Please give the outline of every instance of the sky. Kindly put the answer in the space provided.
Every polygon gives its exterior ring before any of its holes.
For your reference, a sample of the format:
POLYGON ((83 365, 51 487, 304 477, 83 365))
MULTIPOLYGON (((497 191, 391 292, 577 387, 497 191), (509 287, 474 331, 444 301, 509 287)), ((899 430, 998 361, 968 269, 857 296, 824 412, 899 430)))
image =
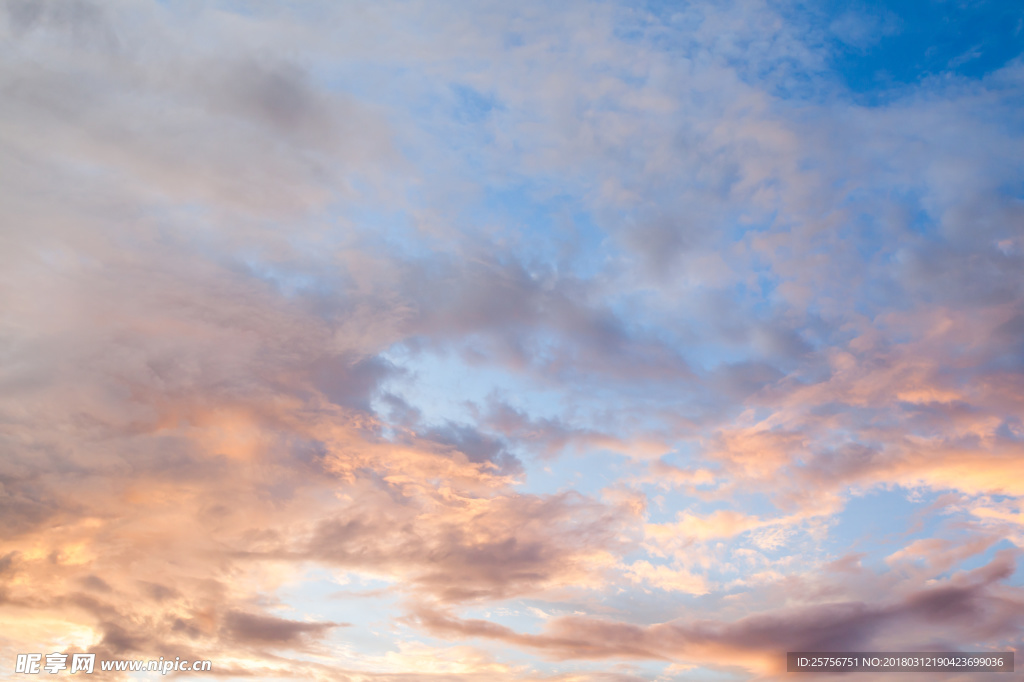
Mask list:
MULTIPOLYGON (((1024 4, 1000 0, 598 2, 2 0, 0 29, 0 677, 12 680, 18 653, 94 653, 104 659, 210 659, 213 674, 170 673, 175 679, 476 682, 723 682, 786 679, 786 651, 1020 651, 1024 629, 1024 4)), ((96 679, 155 679, 160 674, 97 673, 96 679)), ((1008 679, 948 672, 933 680, 1008 679)))

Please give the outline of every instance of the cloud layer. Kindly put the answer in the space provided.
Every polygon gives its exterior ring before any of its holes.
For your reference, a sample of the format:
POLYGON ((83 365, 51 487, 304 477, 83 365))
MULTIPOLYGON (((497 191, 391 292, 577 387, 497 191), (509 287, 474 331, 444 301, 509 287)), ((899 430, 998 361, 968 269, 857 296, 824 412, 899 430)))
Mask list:
POLYGON ((100 657, 212 659, 215 674, 235 678, 631 681, 781 678, 787 650, 1018 650, 1024 626, 1018 561, 1024 535, 1024 125, 1020 106, 1024 69, 1012 36, 938 62, 933 50, 918 73, 861 71, 885 50, 910 49, 931 30, 921 17, 855 7, 835 16, 790 4, 486 3, 186 3, 5 0, 0 11, 0 657, 12 668, 18 652, 96 652, 100 657))

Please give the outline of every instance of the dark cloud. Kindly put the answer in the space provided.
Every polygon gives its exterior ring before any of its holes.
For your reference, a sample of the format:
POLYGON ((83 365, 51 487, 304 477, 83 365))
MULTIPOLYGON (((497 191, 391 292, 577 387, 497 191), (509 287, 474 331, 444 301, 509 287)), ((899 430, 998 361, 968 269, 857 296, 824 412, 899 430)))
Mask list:
POLYGON ((715 659, 718 666, 727 665, 721 656, 732 651, 738 662, 756 658, 777 659, 782 651, 845 651, 893 649, 897 642, 904 651, 934 648, 934 634, 941 631, 944 637, 960 636, 959 642, 1018 638, 1024 628, 1024 620, 1017 614, 1019 599, 1002 595, 992 586, 1012 574, 1014 566, 1013 553, 1003 553, 987 566, 944 585, 915 591, 894 603, 847 602, 783 609, 776 612, 752 615, 735 621, 676 621, 645 626, 589 617, 570 616, 552 620, 541 635, 521 634, 509 628, 481 620, 464 620, 423 606, 416 614, 418 624, 441 637, 495 639, 538 650, 553 659, 598 659, 618 657, 701 662, 715 659))
POLYGON ((147 581, 139 581, 139 584, 147 595, 154 600, 160 602, 180 596, 180 593, 174 589, 161 584, 147 581))
POLYGON ((445 262, 443 257, 433 264, 411 263, 402 269, 407 281, 403 284, 418 315, 408 322, 408 333, 437 343, 462 345, 466 340, 480 339, 478 344, 468 343, 465 348, 490 361, 496 361, 516 369, 531 369, 539 376, 590 383, 598 378, 626 383, 642 382, 663 384, 693 377, 685 358, 675 348, 643 330, 631 328, 623 318, 595 296, 590 284, 573 278, 562 278, 551 272, 533 273, 517 260, 498 261, 483 254, 463 264, 445 262))
POLYGON ((0 478, 0 483, 5 489, 17 491, 12 495, 7 494, 0 498, 0 526, 6 536, 13 537, 38 527, 59 512, 62 506, 54 497, 40 489, 39 484, 28 484, 22 477, 4 476, 0 478))
POLYGON ((322 96, 309 85, 307 74, 296 65, 287 63, 267 65, 256 62, 246 64, 237 66, 225 81, 228 96, 235 98, 239 105, 251 109, 255 115, 280 130, 292 130, 304 124, 325 124, 329 118, 328 110, 317 100, 322 96))
POLYGON ((289 620, 265 615, 236 611, 231 611, 224 616, 224 629, 226 635, 237 642, 256 645, 285 646, 294 646, 303 642, 310 637, 322 636, 330 629, 341 626, 342 624, 327 622, 305 622, 289 620))
POLYGON ((565 493, 553 496, 516 495, 491 499, 486 505, 454 506, 421 513, 406 500, 402 506, 380 507, 372 517, 353 508, 352 514, 319 523, 307 550, 309 557, 348 568, 383 571, 402 576, 406 585, 416 591, 450 602, 517 596, 575 581, 600 581, 602 567, 589 565, 593 558, 623 543, 633 521, 629 516, 622 516, 617 508, 602 505, 575 494, 565 493))
POLYGON ((141 652, 146 643, 146 639, 128 631, 118 623, 103 623, 102 627, 104 635, 99 645, 107 650, 116 654, 123 654, 131 652, 141 652))
POLYGON ((442 426, 425 431, 422 436, 427 439, 452 448, 464 455, 472 462, 477 463, 488 462, 494 464, 501 473, 517 473, 522 471, 522 464, 517 457, 506 449, 506 444, 495 438, 487 436, 472 426, 455 424, 450 422, 442 426))
POLYGON ((809 485, 824 481, 854 481, 876 474, 886 466, 885 458, 877 449, 859 444, 851 443, 836 449, 815 454, 810 461, 799 469, 800 475, 806 478, 809 485))
POLYGON ((33 30, 50 29, 68 35, 80 46, 113 51, 120 45, 114 27, 107 17, 103 6, 86 0, 70 0, 58 3, 49 3, 42 0, 7 0, 4 5, 9 23, 15 34, 20 37, 33 30))
POLYGON ((705 242, 712 231, 695 224, 692 216, 680 216, 660 215, 643 220, 623 231, 622 239, 628 247, 640 254, 643 264, 662 280, 679 273, 674 271, 680 267, 679 258, 682 253, 705 242))
POLYGON ((80 581, 83 586, 91 590, 99 592, 107 593, 111 592, 111 588, 109 584, 100 577, 93 575, 88 575, 83 577, 80 581))
POLYGON ((38 22, 42 16, 46 6, 44 2, 37 0, 9 0, 5 3, 8 19, 13 27, 17 32, 22 32, 30 28, 38 22))
POLYGON ((784 377, 784 373, 772 365, 761 362, 739 362, 717 367, 709 380, 712 385, 720 383, 723 390, 736 399, 743 399, 784 377))
POLYGON ((334 403, 341 406, 370 412, 370 401, 385 380, 401 375, 402 370, 383 358, 377 357, 357 358, 343 356, 323 358, 312 364, 309 370, 315 386, 320 390, 334 403))
POLYGON ((480 416, 481 420, 488 428, 501 434, 505 437, 520 443, 531 451, 537 451, 541 454, 552 456, 571 444, 586 445, 601 438, 602 434, 591 430, 573 427, 558 418, 534 418, 525 412, 497 398, 493 398, 488 401, 486 410, 480 416))
POLYGON ((422 412, 410 404, 401 397, 390 392, 386 392, 381 395, 381 399, 384 404, 388 406, 388 417, 390 422, 402 425, 407 428, 417 425, 422 420, 422 412))

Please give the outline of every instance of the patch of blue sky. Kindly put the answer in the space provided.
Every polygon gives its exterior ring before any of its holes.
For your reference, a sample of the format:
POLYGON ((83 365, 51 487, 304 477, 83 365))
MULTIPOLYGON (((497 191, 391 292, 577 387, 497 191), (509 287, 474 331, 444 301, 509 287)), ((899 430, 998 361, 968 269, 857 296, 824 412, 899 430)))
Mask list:
POLYGON ((628 19, 616 27, 616 35, 655 46, 667 52, 684 54, 688 56, 697 45, 691 37, 699 34, 704 18, 703 8, 697 3, 682 2, 678 0, 644 0, 630 5, 633 11, 628 15, 628 19))
POLYGON ((843 229, 856 231, 849 235, 856 244, 862 257, 866 259, 882 251, 891 254, 894 250, 907 243, 907 237, 922 238, 932 242, 939 241, 943 238, 940 221, 928 207, 923 192, 924 186, 889 186, 882 187, 861 187, 852 189, 838 206, 851 214, 843 229))
MULTIPOLYGON (((324 229, 309 231, 298 230, 283 238, 287 248, 254 246, 219 242, 215 244, 206 231, 199 229, 186 236, 192 249, 232 270, 262 280, 287 299, 302 296, 329 296, 336 293, 346 275, 332 255, 352 242, 352 232, 335 225, 327 225, 324 229)), ((181 237, 168 231, 160 237, 170 242, 181 237)), ((201 210, 196 209, 193 224, 205 219, 201 210)))
MULTIPOLYGON (((1016 545, 1004 537, 985 550, 966 558, 938 576, 941 579, 952 575, 960 571, 969 571, 989 565, 999 552, 1009 550, 1017 553, 1016 545)), ((1007 584, 1021 586, 1024 582, 1024 567, 1018 565, 1011 576, 1006 580, 1007 584)), ((955 535, 950 538, 954 543, 970 538, 968 533, 961 533, 959 538, 955 535)))
MULTIPOLYGON (((1024 4, 999 0, 983 0, 979 2, 956 2, 916 0, 865 0, 852 3, 844 0, 810 3, 799 0, 772 4, 791 25, 805 27, 799 34, 809 49, 822 55, 824 60, 807 59, 792 51, 780 50, 768 59, 748 61, 733 60, 731 64, 743 79, 767 88, 780 99, 806 100, 832 97, 838 84, 859 102, 868 105, 885 104, 931 76, 950 75, 976 80, 1001 68, 1024 52, 1024 4)), ((670 0, 651 0, 643 4, 647 19, 619 32, 625 39, 641 39, 664 50, 689 56, 701 45, 685 37, 699 32, 702 16, 684 4, 670 0)), ((734 39, 753 41, 738 34, 734 39)), ((745 60, 750 50, 741 50, 745 60)))
POLYGON ((396 137, 395 142, 405 159, 417 167, 420 180, 435 187, 438 182, 448 183, 451 189, 457 187, 468 195, 463 201, 472 199, 471 194, 516 174, 516 154, 500 154, 495 142, 502 122, 494 116, 504 108, 497 101, 467 86, 437 82, 426 88, 411 106, 409 102, 395 103, 393 107, 405 106, 405 111, 396 115, 397 125, 402 126, 402 116, 408 116, 415 122, 414 133, 396 137))
POLYGON ((475 170, 474 179, 478 179, 481 171, 487 170, 485 161, 490 152, 489 142, 494 142, 489 122, 495 112, 505 111, 495 95, 483 92, 466 83, 450 82, 426 64, 417 69, 381 58, 377 60, 363 60, 340 64, 335 61, 314 65, 311 71, 318 84, 331 91, 347 94, 369 105, 390 124, 393 135, 391 141, 404 158, 419 168, 422 176, 428 178, 435 174, 439 150, 459 152, 460 170, 475 170))
POLYGON ((355 57, 343 60, 339 60, 330 55, 321 61, 308 61, 309 75, 317 85, 331 92, 342 93, 356 98, 360 101, 379 105, 390 101, 397 103, 403 101, 398 97, 388 97, 393 92, 381 86, 388 83, 393 87, 409 78, 412 70, 408 67, 393 63, 355 57))
MULTIPOLYGON (((231 269, 264 281, 286 298, 301 296, 329 296, 336 293, 346 275, 333 256, 338 250, 352 244, 353 232, 334 224, 317 231, 298 231, 284 238, 287 249, 246 246, 210 242, 205 231, 197 230, 188 237, 191 248, 231 269)), ((177 239, 178 235, 168 233, 166 239, 177 239)))
POLYGON ((438 142, 447 143, 454 147, 462 147, 480 132, 488 130, 490 121, 495 115, 508 111, 496 92, 481 90, 466 82, 446 80, 442 74, 403 69, 392 81, 400 87, 400 97, 394 99, 388 98, 389 104, 414 117, 420 129, 433 134, 438 142))
MULTIPOLYGON (((688 508, 694 502, 689 494, 678 489, 665 489, 652 484, 642 484, 637 487, 647 496, 648 503, 645 514, 645 523, 657 524, 672 523, 677 520, 678 513, 681 509, 688 508)), ((633 553, 628 553, 623 557, 626 562, 638 559, 645 558, 645 552, 639 550, 633 553)))
MULTIPOLYGON (((495 111, 504 110, 495 98, 463 85, 450 85, 450 92, 424 96, 426 100, 416 107, 431 110, 431 116, 417 115, 417 120, 438 144, 457 154, 457 166, 451 169, 467 181, 474 178, 477 195, 462 197, 457 212, 451 215, 457 227, 468 233, 491 234, 492 238, 514 243, 512 252, 516 257, 546 265, 554 270, 580 277, 594 276, 600 271, 607 257, 603 234, 578 199, 579 187, 566 177, 523 172, 519 167, 519 155, 515 150, 499 153, 490 146, 491 134, 481 129, 495 111)), ((434 148, 421 142, 402 148, 406 158, 419 167, 426 182, 435 183, 433 168, 437 162, 434 148)), ((410 187, 409 201, 416 205, 415 188, 410 187)), ((350 211, 350 219, 361 219, 350 211)))
POLYGON ((518 490, 524 494, 553 495, 571 491, 593 498, 600 498, 603 489, 615 485, 627 467, 628 457, 607 450, 589 449, 582 452, 565 452, 556 457, 539 459, 527 456, 522 458, 527 468, 527 476, 518 490))
MULTIPOLYGON (((781 99, 804 100, 818 98, 831 86, 823 77, 820 62, 803 54, 799 46, 785 44, 786 40, 807 39, 815 36, 811 30, 789 36, 775 36, 770 44, 765 42, 761 27, 734 25, 734 30, 723 36, 718 25, 713 30, 704 26, 708 14, 715 10, 736 11, 725 3, 710 3, 712 10, 697 3, 684 3, 677 0, 648 0, 641 5, 646 11, 644 19, 645 32, 632 31, 647 43, 656 46, 669 53, 701 62, 716 60, 728 65, 744 81, 767 89, 781 99)), ((807 8, 800 3, 771 3, 771 9, 780 13, 791 23, 806 23, 807 8)))
POLYGON ((357 233, 360 244, 371 250, 377 250, 399 260, 409 260, 427 257, 433 254, 432 245, 417 228, 416 223, 412 215, 404 208, 385 210, 355 203, 351 203, 343 208, 339 208, 339 215, 352 226, 352 232, 357 233))
POLYGON ((345 624, 333 630, 329 636, 330 641, 348 644, 367 654, 382 654, 392 648, 389 631, 392 624, 388 615, 401 595, 387 590, 393 584, 384 580, 369 578, 350 573, 340 580, 332 571, 322 568, 309 568, 294 580, 283 585, 274 595, 278 602, 274 615, 286 619, 294 619, 296 614, 303 614, 303 619, 313 622, 330 622, 345 624))
MULTIPOLYGON (((1016 586, 1024 586, 1024 564, 1017 562, 1013 572, 1006 580, 1008 584, 1016 586)), ((997 549, 1013 549, 1016 553, 1020 548, 1006 540, 1002 540, 997 546, 997 549)))
MULTIPOLYGON (((879 254, 887 251, 892 245, 892 239, 885 225, 881 224, 878 215, 872 211, 857 211, 852 214, 838 230, 836 234, 847 251, 855 250, 860 257, 859 261, 853 261, 859 265, 870 261, 879 254)), ((834 246, 830 245, 820 251, 826 253, 834 250, 834 246)))
POLYGON ((597 277, 606 270, 613 256, 606 232, 600 228, 590 212, 583 210, 573 210, 568 213, 566 225, 573 239, 560 245, 560 257, 567 265, 564 269, 574 276, 583 279, 591 279, 597 277))
MULTIPOLYGON (((725 246, 768 232, 786 227, 784 221, 787 215, 778 208, 766 208, 749 205, 739 205, 722 223, 723 228, 720 232, 720 245, 725 246)), ((821 163, 808 159, 800 160, 801 171, 811 171, 821 163)))
MULTIPOLYGON (((635 486, 647 496, 648 502, 646 510, 646 519, 648 523, 663 524, 677 521, 681 512, 688 511, 692 512, 697 509, 706 509, 702 504, 702 499, 679 487, 666 487, 653 483, 642 483, 635 486)), ((711 492, 714 484, 709 484, 696 487, 698 491, 711 492)))
POLYGON ((663 424, 657 413, 667 402, 696 401, 697 392, 695 386, 683 390, 671 383, 653 384, 641 381, 613 382, 602 376, 597 381, 587 375, 557 377, 557 381, 543 374, 543 357, 533 373, 504 368, 493 364, 469 363, 458 352, 412 352, 399 345, 384 354, 384 359, 411 371, 391 380, 385 389, 400 395, 409 403, 421 409, 427 423, 439 423, 449 420, 465 423, 475 418, 477 408, 483 408, 491 396, 514 397, 518 408, 525 411, 533 418, 560 418, 575 427, 597 428, 605 432, 621 427, 631 430, 657 429, 663 424))
POLYGON ((545 265, 553 271, 585 278, 598 274, 607 257, 605 235, 581 208, 578 201, 555 182, 539 178, 516 177, 503 184, 495 183, 484 189, 478 202, 465 210, 464 219, 471 225, 499 225, 498 235, 508 244, 514 247, 513 254, 527 263, 532 262, 545 265))
POLYGON ((779 302, 775 296, 781 280, 769 265, 755 263, 747 272, 747 279, 738 281, 732 286, 732 297, 737 305, 742 305, 745 312, 766 321, 779 311, 777 307, 779 302))
POLYGON ((661 460, 668 464, 683 468, 695 466, 702 462, 702 446, 697 440, 682 440, 673 444, 672 449, 661 456, 661 460))
MULTIPOLYGON (((602 615, 612 613, 616 619, 640 625, 646 625, 673 621, 677 619, 688 620, 692 619, 694 614, 703 614, 714 613, 723 607, 721 592, 698 595, 691 594, 678 590, 658 588, 644 582, 622 582, 617 589, 605 590, 590 602, 590 609, 602 615)), ((669 565, 665 561, 655 560, 648 563, 669 565)))
MULTIPOLYGON (((461 424, 476 424, 480 413, 493 397, 498 397, 535 419, 561 419, 571 427, 611 429, 614 436, 615 426, 591 413, 607 408, 606 399, 592 395, 589 403, 568 396, 563 392, 537 383, 522 375, 491 366, 472 366, 465 363, 454 353, 413 355, 397 350, 384 354, 384 358, 410 371, 387 381, 384 387, 421 411, 425 424, 437 426, 450 422, 461 424)), ((600 497, 602 489, 614 484, 631 470, 629 457, 613 448, 589 446, 579 449, 570 448, 556 457, 544 458, 526 443, 511 449, 525 463, 526 475, 519 490, 531 494, 556 494, 570 490, 592 497, 600 497)), ((385 414, 388 407, 379 401, 372 406, 385 414)))
POLYGON ((484 93, 469 85, 455 83, 450 86, 455 98, 454 115, 457 120, 464 123, 476 124, 484 121, 496 110, 505 109, 493 94, 484 93))
MULTIPOLYGON (((1011 205, 1016 204, 1018 208, 1024 208, 1024 161, 1018 160, 1016 164, 1016 172, 1013 172, 1010 177, 1005 180, 998 185, 995 190, 997 196, 1011 205)), ((1024 120, 1024 115, 1020 115, 1020 123, 1024 125, 1024 120)), ((1024 126, 1022 125, 1022 133, 1024 133, 1024 126)))
POLYGON ((931 76, 950 74, 973 79, 980 78, 1002 67, 1024 53, 1024 4, 999 0, 985 0, 978 2, 926 2, 919 0, 862 1, 853 4, 834 0, 819 7, 821 20, 829 32, 832 46, 832 66, 862 104, 881 104, 899 94, 900 88, 919 83, 931 76))
POLYGON ((307 600, 309 608, 308 612, 318 617, 323 615, 322 610, 332 608, 331 603, 334 599, 359 598, 394 599, 396 594, 386 591, 394 585, 392 581, 368 576, 353 572, 341 572, 321 566, 308 566, 292 580, 284 584, 275 594, 281 599, 283 609, 287 610, 297 601, 307 600))
POLYGON ((502 42, 502 47, 508 50, 516 49, 525 45, 525 40, 521 32, 515 31, 506 31, 501 34, 502 42))
POLYGON ((907 208, 906 220, 904 225, 907 230, 916 236, 932 242, 940 241, 942 237, 941 232, 941 224, 931 212, 917 204, 911 203, 907 208))
POLYGON ((577 203, 565 197, 555 197, 536 201, 528 210, 525 203, 520 209, 511 209, 507 215, 520 225, 521 253, 527 260, 535 260, 545 264, 561 278, 568 277, 586 281, 592 281, 602 276, 607 270, 612 255, 606 233, 598 227, 586 211, 579 209, 577 203), (529 210, 532 215, 523 215, 518 211, 529 210))
MULTIPOLYGON (((671 558, 663 555, 657 551, 653 551, 643 544, 635 544, 629 550, 621 551, 618 557, 621 566, 629 567, 638 561, 645 561, 655 566, 661 565, 670 566, 672 562, 671 558)), ((614 603, 620 605, 624 602, 644 601, 642 594, 637 595, 628 590, 623 590, 624 594, 619 594, 606 590, 601 597, 601 603, 607 605, 614 603)), ((644 523, 659 523, 647 518, 644 523)), ((624 613, 629 614, 629 608, 623 608, 624 613)))
POLYGON ((908 545, 916 539, 936 537, 944 520, 940 515, 922 513, 939 497, 939 493, 914 491, 895 486, 891 488, 875 488, 862 495, 854 495, 847 500, 845 509, 834 520, 827 538, 822 543, 823 548, 837 558, 845 554, 863 553, 867 555, 862 561, 863 565, 879 572, 889 571, 889 567, 883 559, 908 545))
POLYGON ((565 376, 565 384, 574 384, 567 387, 566 404, 572 404, 580 425, 599 425, 602 431, 615 433, 620 429, 634 433, 659 432, 664 426, 665 416, 669 413, 682 418, 699 416, 707 408, 701 387, 698 383, 685 380, 674 381, 633 379, 629 380, 616 380, 606 377, 599 377, 597 381, 588 381, 586 377, 565 376))
POLYGON ((461 618, 488 620, 514 629, 520 632, 538 633, 542 630, 545 618, 538 613, 537 607, 530 606, 523 600, 515 599, 489 603, 485 606, 469 606, 460 613, 461 618))
POLYGON ((650 2, 640 2, 627 5, 616 17, 617 20, 613 28, 613 35, 623 41, 665 47, 669 47, 671 44, 659 45, 658 40, 664 33, 664 21, 653 14, 650 2))
MULTIPOLYGON (((401 347, 396 347, 380 355, 384 359, 408 371, 387 380, 383 386, 384 390, 395 394, 420 411, 425 423, 436 426, 451 422, 462 424, 475 424, 480 410, 486 410, 491 397, 513 397, 513 406, 527 412, 531 418, 556 418, 565 413, 565 394, 548 386, 539 385, 527 375, 509 371, 497 366, 468 364, 456 352, 438 353, 429 352, 411 353, 401 347)), ((386 413, 388 407, 378 400, 373 406, 375 410, 386 413)))

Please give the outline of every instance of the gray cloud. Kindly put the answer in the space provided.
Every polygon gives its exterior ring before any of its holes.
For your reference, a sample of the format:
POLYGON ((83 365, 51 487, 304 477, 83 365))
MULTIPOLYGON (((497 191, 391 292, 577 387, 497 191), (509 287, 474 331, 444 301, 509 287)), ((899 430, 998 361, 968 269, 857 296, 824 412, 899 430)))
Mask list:
POLYGON ((778 663, 781 651, 811 651, 870 650, 874 647, 893 648, 897 642, 908 651, 924 646, 930 649, 954 651, 958 640, 1019 638, 1024 622, 1012 614, 1020 607, 1018 598, 1000 595, 993 585, 1008 578, 1014 570, 1013 554, 1004 552, 988 565, 947 584, 914 592, 893 603, 846 602, 784 609, 777 612, 752 615, 732 622, 714 621, 678 621, 646 626, 587 617, 564 617, 550 622, 543 635, 519 634, 509 628, 481 620, 464 620, 424 607, 415 614, 422 626, 439 636, 496 639, 539 650, 555 660, 598 659, 619 657, 687 661, 699 661, 731 651, 737 658, 771 656, 773 672, 783 673, 785 663, 778 663))
POLYGON ((294 621, 265 615, 236 611, 225 614, 224 627, 226 635, 234 640, 250 644, 277 646, 293 646, 299 643, 305 638, 323 635, 327 630, 341 626, 336 623, 294 621))

